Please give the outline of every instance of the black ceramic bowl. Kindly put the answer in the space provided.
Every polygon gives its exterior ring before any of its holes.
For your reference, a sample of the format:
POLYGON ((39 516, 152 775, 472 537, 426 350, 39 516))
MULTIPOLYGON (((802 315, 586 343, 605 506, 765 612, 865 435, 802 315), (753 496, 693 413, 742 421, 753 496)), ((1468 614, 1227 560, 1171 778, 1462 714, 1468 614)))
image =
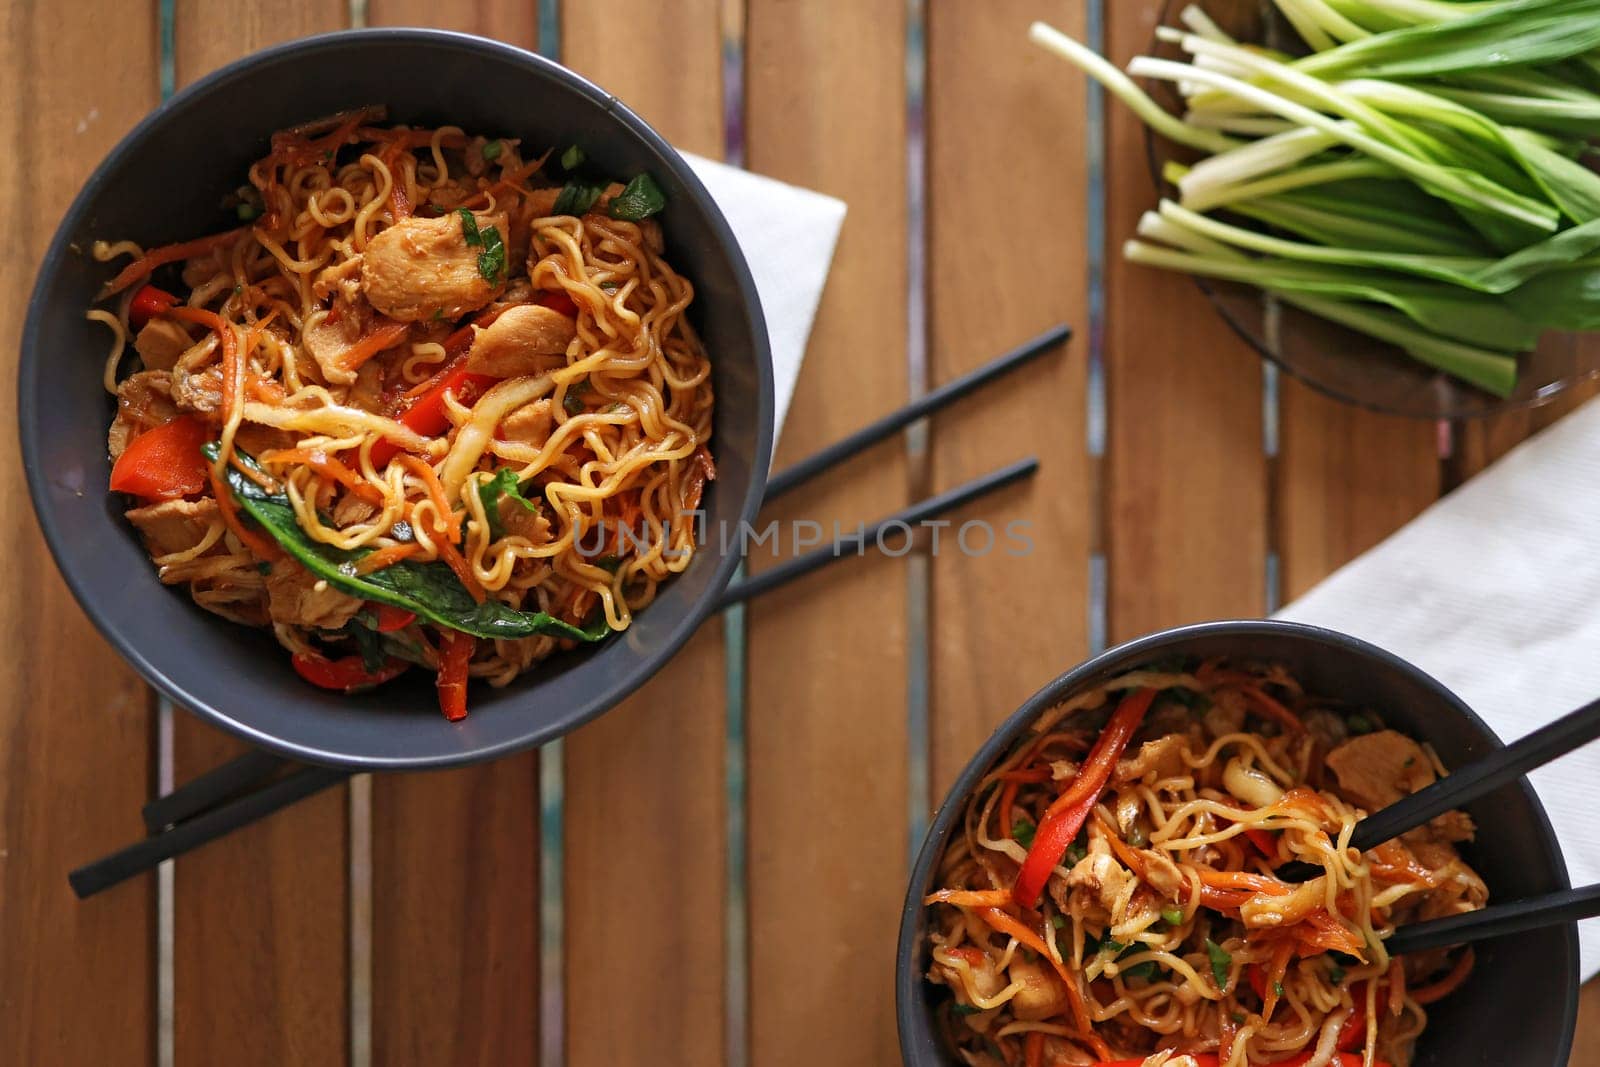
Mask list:
MULTIPOLYGON (((1050 682, 1001 725, 968 764, 937 810, 912 872, 900 928, 896 985, 898 1026, 903 1060, 908 1067, 954 1067, 959 1061, 942 1045, 932 1011, 945 990, 926 982, 925 895, 933 890, 939 859, 974 787, 1045 710, 1140 664, 1170 656, 1225 657, 1285 663, 1308 690, 1380 710, 1389 724, 1433 745, 1448 768, 1463 765, 1502 745, 1492 731, 1454 694, 1415 667, 1374 646, 1333 631, 1275 620, 1204 623, 1157 633, 1107 651, 1050 682)), ((1571 1047, 1579 988, 1577 927, 1572 923, 1478 944, 1477 966, 1463 988, 1429 1008, 1429 1026, 1418 1043, 1414 1067, 1515 1064, 1519 1067, 1565 1067, 1571 1047)), ((1467 806, 1479 826, 1476 843, 1464 847, 1464 856, 1487 881, 1493 899, 1504 901, 1569 887, 1565 861, 1545 813, 1530 785, 1523 779, 1467 806)))
POLYGON ((20 374, 20 433, 30 490, 46 539, 74 595, 101 632, 160 692, 247 740, 300 759, 371 769, 440 767, 496 757, 555 738, 618 703, 667 661, 708 615, 739 561, 714 531, 752 518, 762 496, 773 434, 773 387, 766 329, 747 266, 723 217, 685 162, 659 135, 612 96, 550 61, 512 47, 465 35, 421 30, 372 30, 318 36, 257 53, 183 90, 137 126, 99 166, 71 207, 43 262, 26 320, 20 374), (85 254, 93 239, 133 238, 148 247, 236 226, 218 207, 278 129, 371 102, 386 104, 391 122, 459 125, 472 132, 519 137, 533 145, 581 144, 599 171, 623 175, 651 171, 668 198, 662 217, 671 262, 698 287, 691 315, 711 354, 716 402, 713 449, 720 476, 706 496, 709 543, 627 630, 594 649, 557 656, 501 690, 475 684, 468 718, 456 725, 442 720, 429 679, 418 673, 353 698, 319 691, 299 680, 268 632, 233 625, 194 606, 184 589, 163 587, 108 486, 106 432, 114 406, 98 382, 107 336, 83 315, 111 268, 85 254))

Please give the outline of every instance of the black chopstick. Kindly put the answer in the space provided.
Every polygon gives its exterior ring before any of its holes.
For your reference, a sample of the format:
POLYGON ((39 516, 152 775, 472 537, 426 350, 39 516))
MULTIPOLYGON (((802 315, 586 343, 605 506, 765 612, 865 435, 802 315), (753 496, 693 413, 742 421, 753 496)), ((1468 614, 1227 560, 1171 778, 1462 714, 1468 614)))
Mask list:
POLYGON ((1059 324, 992 361, 932 390, 911 403, 834 443, 772 476, 767 483, 764 500, 768 502, 922 418, 960 399, 1070 339, 1073 330, 1067 324, 1059 324))
MULTIPOLYGON (((1600 737, 1600 700, 1596 700, 1456 771, 1429 786, 1357 822, 1350 845, 1362 853, 1486 794, 1529 772, 1600 737)), ((1304 881, 1322 872, 1323 867, 1296 861, 1278 868, 1276 874, 1285 881, 1304 881)))
POLYGON ((148 802, 141 811, 147 830, 156 833, 189 819, 275 774, 290 764, 288 760, 262 749, 252 748, 235 758, 198 776, 167 794, 148 802))
POLYGON ((1032 475, 1039 468, 1037 457, 1029 457, 1005 466, 955 488, 916 503, 872 524, 861 531, 838 539, 834 544, 791 559, 727 587, 719 603, 719 609, 740 603, 812 572, 838 559, 861 554, 866 544, 876 541, 880 533, 893 524, 913 525, 963 505, 977 498, 1032 475))
POLYGON ((1400 927, 1384 944, 1389 954, 1403 954, 1478 941, 1600 915, 1600 884, 1564 890, 1503 904, 1497 904, 1475 911, 1400 927))
POLYGON ((343 769, 317 766, 304 768, 270 783, 255 791, 187 819, 170 829, 149 837, 69 873, 69 885, 81 900, 155 867, 160 863, 231 832, 347 778, 350 772, 343 769))

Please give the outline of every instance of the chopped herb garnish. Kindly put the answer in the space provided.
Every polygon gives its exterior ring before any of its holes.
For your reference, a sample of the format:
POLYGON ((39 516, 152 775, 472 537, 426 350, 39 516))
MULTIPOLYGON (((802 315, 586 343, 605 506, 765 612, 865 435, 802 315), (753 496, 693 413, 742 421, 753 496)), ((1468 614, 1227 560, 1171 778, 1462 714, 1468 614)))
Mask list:
POLYGON ((613 555, 609 555, 594 561, 594 565, 611 573, 615 574, 621 567, 623 561, 617 556, 613 555))
POLYGON ((497 470, 493 477, 479 484, 479 493, 488 522, 490 541, 499 540, 504 534, 499 505, 501 498, 506 497, 519 503, 525 510, 537 514, 539 506, 522 495, 516 471, 508 466, 497 470))
POLYGON ((1148 842, 1148 838, 1145 830, 1140 824, 1134 823, 1129 829, 1127 833, 1127 843, 1134 848, 1143 848, 1148 842))
POLYGON ((502 154, 503 148, 503 143, 499 140, 493 140, 485 142, 481 149, 481 156, 487 161, 492 161, 498 158, 502 154))
POLYGON ((1336 985, 1342 983, 1346 976, 1346 972, 1344 968, 1335 962, 1330 965, 1329 976, 1329 980, 1336 985))
POLYGON ((1097 951, 1102 952, 1110 952, 1114 954, 1119 954, 1126 946, 1108 937, 1099 943, 1097 951))
POLYGON ((578 415, 584 411, 585 405, 582 396, 591 389, 587 377, 574 383, 568 387, 562 402, 563 409, 570 415, 578 415))
POLYGON ((1052 926, 1056 929, 1064 929, 1067 924, 1064 916, 1059 914, 1051 915, 1051 920, 1052 926))
POLYGON ((241 201, 235 208, 237 218, 241 221, 249 222, 257 218, 261 213, 261 209, 254 203, 247 201, 241 201))
POLYGON ((1130 967, 1120 968, 1120 974, 1125 979, 1132 979, 1149 980, 1154 978, 1157 968, 1156 961, 1148 960, 1130 967))
POLYGON ((1014 824, 1012 836, 1024 849, 1031 848, 1033 843, 1036 827, 1033 822, 1024 818, 1018 818, 1014 824))
POLYGON ((464 207, 457 210, 462 222, 464 238, 468 246, 482 248, 478 260, 478 267, 481 277, 491 285, 499 284, 505 269, 506 250, 497 227, 480 228, 475 217, 469 209, 464 207))
POLYGON ((1246 1021, 1246 1017, 1244 1013, 1238 1011, 1230 1013, 1230 1017, 1234 1023, 1242 1025, 1246 1021))
POLYGON ((1275 981, 1272 985, 1272 989, 1275 995, 1280 998, 1285 995, 1285 989, 1283 983, 1280 981, 1275 981))
POLYGON ((272 571, 272 565, 267 562, 257 562, 256 567, 259 574, 266 575, 270 575, 272 571))
POLYGON ((441 307, 436 308, 432 316, 432 321, 439 321, 443 319, 444 315, 443 308, 441 307))
POLYGON ((665 206, 666 198, 648 173, 641 173, 630 181, 619 195, 612 200, 609 206, 610 217, 628 221, 640 221, 658 212, 665 206))
POLYGON ((604 191, 605 185, 574 178, 563 187, 552 209, 552 215, 581 216, 588 213, 604 191))
POLYGON ((243 284, 236 284, 233 290, 233 295, 240 295, 243 291, 243 284))
POLYGON ((1219 992, 1226 992, 1232 956, 1208 937, 1204 943, 1213 976, 1219 992))
POLYGON ((1169 926, 1178 926, 1183 923, 1185 916, 1183 909, 1175 907, 1161 909, 1160 916, 1169 926))
POLYGON ((575 170, 585 162, 586 156, 582 149, 578 145, 574 144, 564 150, 560 158, 560 163, 564 170, 569 171, 575 170))
POLYGON ((1371 720, 1359 713, 1348 717, 1346 724, 1350 733, 1354 735, 1361 735, 1371 732, 1374 728, 1371 720))
POLYGON ((1069 866, 1075 865, 1083 860, 1087 854, 1087 849, 1075 843, 1067 848, 1064 854, 1064 859, 1069 866))
POLYGON ((974 1005, 956 1002, 951 1007, 952 1013, 958 1016, 968 1016, 979 1013, 983 1010, 974 1005))
POLYGON ((614 292, 621 288, 619 283, 613 280, 608 280, 600 283, 600 287, 607 292, 614 292))

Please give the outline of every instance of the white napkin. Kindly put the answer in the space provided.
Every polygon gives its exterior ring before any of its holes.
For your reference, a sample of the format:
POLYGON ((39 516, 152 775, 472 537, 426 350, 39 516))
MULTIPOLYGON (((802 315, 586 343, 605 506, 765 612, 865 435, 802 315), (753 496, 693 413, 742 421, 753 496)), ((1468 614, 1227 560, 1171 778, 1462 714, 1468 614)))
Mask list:
POLYGON ((770 339, 775 383, 775 427, 781 431, 794 389, 846 209, 843 201, 684 152, 688 162, 724 214, 748 262, 762 306, 770 339))
MULTIPOLYGON (((1504 741, 1519 737, 1600 695, 1600 402, 1596 400, 1556 423, 1444 498, 1383 543, 1347 565, 1280 613, 1280 617, 1340 630, 1372 642, 1412 662, 1440 680, 1480 714, 1504 741)), ((1600 881, 1600 834, 1594 791, 1600 783, 1600 745, 1592 745, 1533 773, 1531 779, 1555 827, 1575 886, 1600 881)), ((1600 919, 1580 924, 1583 978, 1600 973, 1600 919)))

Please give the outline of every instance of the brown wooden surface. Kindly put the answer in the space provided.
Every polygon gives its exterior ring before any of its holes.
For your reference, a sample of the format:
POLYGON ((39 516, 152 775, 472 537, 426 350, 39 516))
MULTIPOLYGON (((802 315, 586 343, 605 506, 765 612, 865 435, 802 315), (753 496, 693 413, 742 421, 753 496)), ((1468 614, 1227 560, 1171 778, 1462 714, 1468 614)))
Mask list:
MULTIPOLYGON (((148 875, 84 906, 68 893, 64 872, 139 833, 138 812, 154 776, 152 704, 148 692, 84 619, 49 560, 30 507, 13 437, 0 466, 0 535, 7 547, 6 595, 0 603, 0 638, 7 649, 5 697, 0 698, 0 1010, 0 1059, 23 1063, 153 1063, 155 1051, 153 938, 156 879, 148 875)), ((6 5, 0 27, 0 194, 7 208, 0 216, 0 288, 10 296, 0 308, 0 423, 16 426, 14 379, 26 294, 57 221, 93 165, 158 98, 153 2, 126 4, 96 0, 76 7, 6 5), (132 26, 124 48, 94 67, 82 67, 81 56, 95 53, 100 27, 114 21, 132 26)), ((101 354, 83 353, 86 388, 92 388, 101 354)))
MULTIPOLYGON (((1107 107, 1106 456, 1088 455, 1087 103, 1082 77, 1025 43, 1033 17, 1082 35, 1087 0, 926 4, 927 379, 934 386, 1062 319, 1080 328, 1070 347, 934 421, 923 458, 895 439, 766 511, 763 520, 856 524, 1032 451, 1045 459, 1037 478, 957 515, 933 559, 854 559, 762 600, 748 612, 748 932, 726 926, 725 629, 714 622, 640 695, 565 741, 564 987, 540 991, 539 760, 531 754, 464 771, 374 779, 371 794, 371 975, 350 969, 351 919, 368 913, 348 874, 368 842, 352 839, 345 789, 333 790, 179 861, 173 906, 175 1063, 189 1065, 371 1063, 401 1065, 539 1063, 541 994, 562 997, 566 1064, 811 1064, 894 1063, 892 949, 908 850, 912 581, 926 581, 931 786, 939 791, 1000 716, 1089 649, 1089 554, 1105 552, 1111 640, 1199 618, 1259 614, 1268 602, 1267 553, 1278 553, 1281 597, 1290 599, 1394 530, 1447 490, 1598 390, 1590 386, 1541 410, 1452 427, 1444 460, 1437 427, 1360 412, 1282 380, 1277 458, 1264 455, 1262 369, 1187 281, 1122 264, 1118 248, 1154 195, 1139 127, 1120 106, 1107 107), (1023 256, 994 253, 994 161, 1028 200, 1023 256), (726 1025, 729 952, 748 947, 748 1031, 726 1025), (951 542, 965 519, 984 519, 1000 532, 998 549, 973 559, 951 542), (1004 525, 1027 520, 1032 554, 1006 555, 1004 525), (352 989, 371 999, 371 1035, 351 1030, 352 989)), ((750 168, 841 196, 851 206, 801 381, 780 441, 779 467, 903 402, 908 392, 908 208, 907 5, 886 0, 823 7, 782 0, 560 2, 562 60, 616 93, 683 148, 716 157, 725 151, 723 32, 744 36, 743 136, 750 168)), ((155 1064, 158 1044, 156 879, 142 878, 82 904, 67 893, 64 870, 138 834, 137 807, 155 785, 154 717, 148 692, 87 625, 49 564, 12 458, 0 515, 13 554, 0 626, 12 655, 0 729, 0 1064, 155 1064)), ((57 6, 10 0, 1 27, 0 192, 6 199, 0 286, 22 295, 61 212, 91 166, 158 97, 157 4, 57 6)), ((358 5, 322 0, 176 1, 175 67, 179 85, 257 46, 345 24, 358 5)), ((521 0, 367 0, 368 25, 437 25, 536 46, 539 5, 521 0)), ((174 769, 180 781, 238 752, 238 744, 178 713, 174 769)), ((1157 5, 1102 1, 1109 49, 1119 61, 1148 44, 1157 5)), ((1600 1067, 1600 987, 1586 989, 1574 1067, 1600 1067)), ((13 373, 23 300, 0 309, 0 361, 13 373)), ((0 418, 15 423, 13 388, 0 388, 0 418)))
POLYGON ((971 510, 996 531, 994 550, 978 556, 985 540, 975 528, 963 552, 957 527, 947 530, 931 566, 931 649, 932 794, 937 799, 995 725, 1039 686, 1087 653, 1089 551, 1098 509, 1086 441, 1086 385, 1089 344, 1086 214, 1088 128, 1084 80, 1026 40, 1027 25, 1039 18, 1081 37, 1085 21, 1082 0, 1011 0, 999 5, 932 5, 928 25, 929 385, 938 385, 1061 321, 1077 327, 1075 340, 1015 379, 995 386, 933 421, 931 483, 946 488, 1032 452, 1042 456, 1043 467, 1031 481, 971 510), (994 189, 973 161, 1004 159, 1008 186, 1052 192, 1032 199, 1025 262, 1006 262, 984 220, 994 208, 994 189), (1005 532, 1012 522, 1026 523, 1027 552, 1005 532))
MULTIPOLYGON (((617 709, 567 738, 565 768, 566 1052, 572 1067, 649 1063, 663 1056, 713 1067, 723 1062, 725 818, 723 788, 724 670, 722 625, 708 623, 656 679, 617 709), (627 871, 648 872, 645 892, 625 892, 627 871)), ((602 4, 569 2, 563 5, 562 59, 565 63, 631 103, 676 146, 715 158, 724 152, 718 3, 712 0, 666 5, 647 0, 602 4), (630 26, 635 46, 617 49, 613 26, 630 26)))
MULTIPOLYGON (((175 865, 174 916, 174 975, 175 1061, 178 1067, 208 1067, 215 1064, 343 1063, 349 1053, 348 884, 347 788, 340 785, 181 859, 175 865)), ((179 87, 246 53, 285 40, 346 25, 342 6, 266 0, 236 7, 181 0, 176 5, 175 74, 179 87)), ((179 711, 174 720, 174 773, 181 782, 244 751, 244 744, 179 711)))
MULTIPOLYGON (((1119 249, 1157 197, 1146 159, 1144 126, 1115 100, 1108 103, 1106 158, 1106 367, 1108 423, 1104 532, 1108 569, 1108 629, 1111 642, 1191 621, 1260 615, 1266 603, 1265 568, 1269 481, 1263 447, 1261 372, 1259 363, 1223 323, 1190 279, 1125 263, 1119 249)), ((1162 4, 1106 3, 1106 54, 1120 66, 1149 48, 1162 4)))
MULTIPOLYGON (((751 1063, 758 1067, 798 1063, 827 1034, 827 1058, 838 1066, 881 1067, 896 1056, 892 992, 894 927, 906 869, 906 562, 874 555, 844 562, 751 604, 748 673, 751 1063)), ((755 2, 749 12, 746 44, 748 160, 752 169, 837 195, 851 203, 806 362, 779 446, 778 468, 906 401, 906 197, 905 4, 893 0, 831 6, 825 19, 806 3, 755 2)), ((763 513, 787 532, 797 517, 850 528, 897 508, 908 494, 903 446, 895 439, 782 499, 763 513)), ((751 552, 754 570, 771 562, 767 548, 751 552)))

